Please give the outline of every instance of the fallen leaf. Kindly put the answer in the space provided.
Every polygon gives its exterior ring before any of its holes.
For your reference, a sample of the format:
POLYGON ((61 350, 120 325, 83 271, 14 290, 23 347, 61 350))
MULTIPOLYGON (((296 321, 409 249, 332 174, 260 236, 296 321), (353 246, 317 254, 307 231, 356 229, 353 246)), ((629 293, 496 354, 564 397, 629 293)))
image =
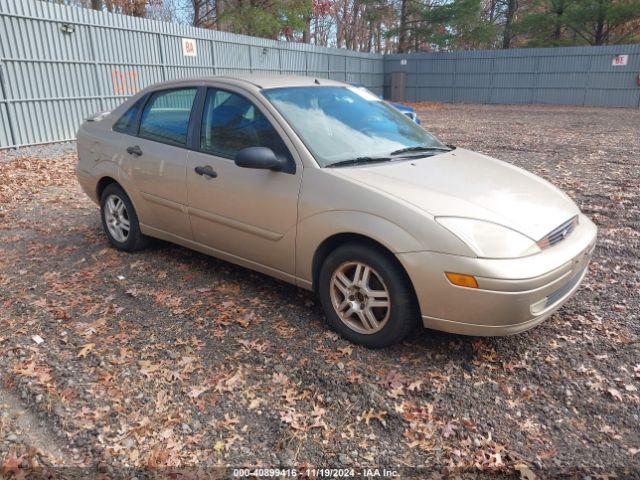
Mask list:
POLYGON ((212 387, 209 386, 192 386, 188 395, 188 397, 195 399, 199 397, 199 396, 207 391, 212 387))
POLYGON ((515 470, 519 472, 520 478, 522 480, 536 480, 537 478, 536 474, 529 468, 529 466, 523 463, 519 463, 514 466, 515 470))
POLYGON ((343 355, 348 356, 352 354, 353 350, 354 349, 350 346, 345 346, 337 349, 343 355))
POLYGON ((9 474, 18 475, 20 471, 20 465, 24 458, 24 454, 17 458, 14 453, 10 453, 12 454, 7 455, 2 467, 2 472, 3 476, 8 476, 9 474))
POLYGON ((420 391, 423 383, 422 380, 417 380, 413 382, 411 382, 408 386, 408 390, 412 392, 416 391, 420 391))
POLYGON ((288 377, 285 375, 277 372, 273 374, 272 378, 274 383, 279 384, 284 384, 288 382, 288 377))
POLYGON ((619 400, 617 401, 622 401, 623 399, 622 395, 617 389, 613 388, 609 388, 608 391, 614 399, 619 400))
POLYGON ((85 358, 93 349, 96 345, 93 343, 88 343, 90 344, 85 344, 81 349, 78 354, 77 357, 81 358, 85 358))
POLYGON ((152 364, 150 361, 142 360, 137 363, 138 364, 143 375, 144 375, 148 378, 151 378, 153 374, 160 370, 160 365, 152 364))
POLYGON ((386 423, 383 417, 387 415, 387 411, 379 411, 375 412, 372 408, 371 410, 362 412, 362 415, 358 416, 358 421, 364 421, 366 425, 369 425, 370 421, 375 419, 379 421, 383 426, 386 426, 386 423))
POLYGON ((451 436, 455 435, 456 426, 453 422, 449 422, 443 427, 442 432, 442 436, 443 434, 444 438, 448 438, 451 436))

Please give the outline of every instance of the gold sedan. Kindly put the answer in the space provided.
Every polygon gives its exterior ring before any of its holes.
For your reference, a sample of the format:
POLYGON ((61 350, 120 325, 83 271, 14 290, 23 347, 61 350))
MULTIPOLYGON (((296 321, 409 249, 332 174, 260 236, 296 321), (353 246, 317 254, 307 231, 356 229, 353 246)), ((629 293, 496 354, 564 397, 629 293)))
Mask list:
POLYGON ((580 286, 596 241, 596 227, 563 192, 544 180, 511 165, 465 149, 447 146, 368 90, 321 78, 253 76, 249 77, 210 77, 169 82, 149 87, 114 110, 90 117, 79 129, 77 177, 85 192, 100 206, 104 232, 113 246, 126 252, 144 247, 150 237, 164 239, 267 274, 318 293, 329 324, 347 339, 371 347, 382 347, 399 341, 416 325, 467 335, 502 335, 520 332, 537 325, 559 308, 580 286))

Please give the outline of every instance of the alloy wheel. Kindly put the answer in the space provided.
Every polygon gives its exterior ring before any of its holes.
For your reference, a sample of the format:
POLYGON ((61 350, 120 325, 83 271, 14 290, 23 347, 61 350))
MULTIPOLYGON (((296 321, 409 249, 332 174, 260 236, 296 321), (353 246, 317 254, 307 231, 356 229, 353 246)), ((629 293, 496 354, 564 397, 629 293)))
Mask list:
POLYGON ((130 226, 129 215, 126 206, 121 198, 116 195, 112 194, 107 197, 104 210, 105 220, 109 232, 116 241, 122 243, 126 242, 128 238, 130 230, 130 226))
POLYGON ((330 287, 330 295, 333 307, 341 321, 351 329, 361 334, 373 334, 383 329, 389 319, 391 311, 391 301, 389 291, 382 278, 373 268, 363 262, 351 261, 342 264, 335 270, 331 278, 330 287))

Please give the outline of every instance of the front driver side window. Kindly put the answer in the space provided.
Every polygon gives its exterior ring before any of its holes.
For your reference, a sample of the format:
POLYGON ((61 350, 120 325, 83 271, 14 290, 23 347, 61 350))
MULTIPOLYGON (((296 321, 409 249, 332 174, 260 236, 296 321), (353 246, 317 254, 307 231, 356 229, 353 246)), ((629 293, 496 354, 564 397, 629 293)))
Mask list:
POLYGON ((280 136, 269 121, 256 106, 243 96, 230 92, 214 89, 208 89, 203 112, 200 143, 202 151, 218 156, 232 159, 238 151, 248 147, 262 146, 270 148, 276 155, 291 159, 290 153, 280 136))

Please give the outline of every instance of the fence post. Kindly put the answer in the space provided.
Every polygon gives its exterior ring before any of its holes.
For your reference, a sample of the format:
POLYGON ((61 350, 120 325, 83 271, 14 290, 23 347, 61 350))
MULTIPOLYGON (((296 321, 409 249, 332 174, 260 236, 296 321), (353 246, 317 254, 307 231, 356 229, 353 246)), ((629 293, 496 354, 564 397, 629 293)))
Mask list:
POLYGON ((494 83, 495 69, 495 55, 496 54, 492 53, 490 59, 491 57, 491 63, 489 79, 489 91, 488 102, 486 103, 492 104, 493 102, 494 83))
POLYGON ((211 51, 211 58, 213 69, 214 76, 215 75, 217 75, 217 69, 215 51, 215 41, 213 40, 209 40, 211 51))
POLYGON ((458 103, 456 102, 457 92, 457 70, 458 60, 459 59, 455 58, 449 61, 453 61, 453 77, 452 86, 451 99, 452 103, 458 103))
POLYGON ((586 78, 585 83, 583 87, 583 97, 582 106, 586 106, 586 99, 588 88, 590 82, 591 70, 592 72, 593 59, 594 55, 589 55, 589 64, 587 70, 586 78))
POLYGON ((158 48, 160 59, 161 64, 162 76, 163 81, 167 81, 166 68, 164 54, 163 49, 162 36, 160 33, 156 33, 155 35, 158 40, 158 48))
POLYGON ((540 69, 540 57, 535 55, 534 60, 534 68, 533 75, 534 83, 531 89, 530 105, 536 104, 536 99, 539 94, 539 87, 540 81, 539 83, 540 69))
POLYGON ((280 47, 280 46, 277 47, 278 57, 278 70, 279 74, 283 74, 282 61, 282 51, 280 47))
POLYGON ((4 103, 6 111, 8 121, 9 131, 9 143, 8 147, 17 146, 17 141, 14 130, 14 126, 13 121, 10 110, 10 103, 7 97, 7 92, 5 82, 5 77, 4 70, 5 65, 4 61, 0 61, 0 90, 2 93, 2 97, 5 101, 0 103, 4 103))
POLYGON ((89 33, 90 53, 92 58, 94 69, 94 81, 97 94, 99 98, 100 108, 103 112, 105 110, 104 95, 101 87, 99 67, 96 53, 95 44, 94 34, 92 28, 88 28, 89 33))

